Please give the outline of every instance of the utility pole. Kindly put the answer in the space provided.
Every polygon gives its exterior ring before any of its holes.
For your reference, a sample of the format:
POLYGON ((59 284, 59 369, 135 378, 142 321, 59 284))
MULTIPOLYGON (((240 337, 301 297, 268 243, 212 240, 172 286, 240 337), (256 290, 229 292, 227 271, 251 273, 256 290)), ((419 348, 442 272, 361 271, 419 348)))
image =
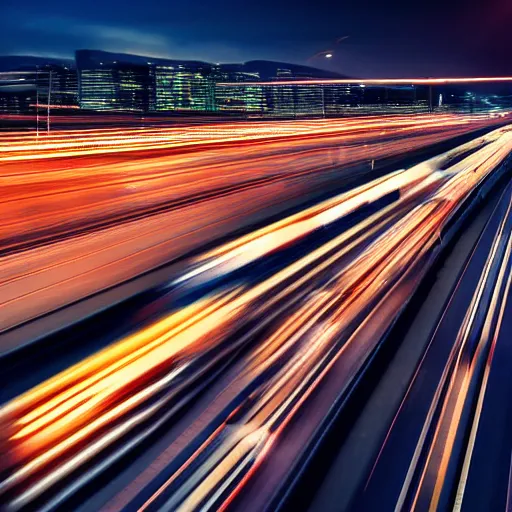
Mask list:
POLYGON ((47 134, 51 133, 50 132, 50 107, 51 97, 52 77, 52 70, 49 71, 48 93, 47 114, 47 134))
POLYGON ((325 99, 325 86, 326 85, 322 84, 319 86, 321 87, 322 95, 322 109, 323 117, 325 120, 326 116, 325 99))
POLYGON ((39 80, 39 68, 40 67, 36 66, 36 137, 39 137, 39 90, 38 86, 39 80))

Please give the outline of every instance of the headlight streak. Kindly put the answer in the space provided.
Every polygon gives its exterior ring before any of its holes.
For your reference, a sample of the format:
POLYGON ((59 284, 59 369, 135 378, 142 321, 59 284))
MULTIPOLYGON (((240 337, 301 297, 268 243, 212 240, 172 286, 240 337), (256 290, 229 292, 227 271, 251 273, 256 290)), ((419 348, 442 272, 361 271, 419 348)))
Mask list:
MULTIPOLYGON (((37 143, 25 134, 2 134, 0 159, 16 153, 21 160, 0 162, 0 182, 4 193, 0 201, 0 312, 0 331, 6 330, 48 312, 108 288, 165 263, 213 238, 222 236, 240 226, 248 226, 258 211, 279 208, 305 194, 339 182, 339 174, 354 182, 362 174, 371 174, 370 161, 384 159, 496 124, 497 120, 486 116, 426 115, 415 117, 405 116, 375 117, 329 121, 320 120, 261 123, 223 123, 193 127, 57 132, 37 143), (98 147, 89 155, 90 145, 94 146, 96 137, 111 144, 113 153, 102 153, 98 147), (59 154, 60 143, 73 146, 71 155, 49 160, 44 155, 59 154), (151 145, 153 137, 169 139, 170 148, 151 145), (130 145, 133 137, 141 139, 132 152, 122 153, 121 148, 130 145), (186 145, 192 140, 195 146, 186 145)), ((486 144, 489 140, 481 138, 479 144, 486 144)))
MULTIPOLYGON (((469 494, 478 494, 479 490, 468 486, 468 480, 488 471, 481 455, 490 432, 484 425, 494 424, 492 409, 484 407, 494 399, 488 395, 489 383, 500 364, 495 355, 496 351, 510 350, 505 346, 508 329, 505 308, 509 306, 511 281, 512 243, 512 190, 509 184, 471 257, 435 330, 382 446, 359 503, 362 508, 371 507, 378 501, 383 507, 391 507, 397 510, 444 509, 462 510, 469 506, 481 507, 486 501, 468 503, 469 494), (395 463, 393 479, 384 477, 384 466, 392 459, 395 463), (411 407, 422 396, 421 406, 411 407), (381 492, 384 484, 386 492, 381 492)), ((505 503, 509 486, 503 483, 490 490, 494 503, 505 503)), ((506 466, 500 469, 508 472, 509 458, 505 457, 506 466)))
MULTIPOLYGON (((230 360, 242 345, 248 350, 241 363, 237 377, 226 385, 235 391, 225 416, 205 442, 188 456, 186 464, 175 472, 146 502, 142 509, 180 510, 225 508, 272 449, 273 444, 337 360, 355 349, 354 366, 347 373, 344 386, 349 387, 355 374, 378 343, 379 338, 367 339, 357 334, 387 297, 394 305, 394 313, 382 320, 377 332, 384 332, 398 313, 405 289, 425 272, 421 264, 435 252, 441 232, 466 199, 504 160, 512 150, 512 134, 505 127, 434 159, 378 179, 210 251, 191 261, 191 270, 171 285, 177 291, 197 288, 246 267, 313 235, 392 192, 398 192, 398 199, 310 251, 299 255, 269 275, 263 273, 249 280, 238 280, 213 291, 191 304, 136 332, 8 403, 0 409, 4 455, 0 467, 10 475, 0 481, 0 497, 12 511, 30 505, 46 493, 54 492, 64 500, 88 480, 77 478, 61 492, 58 485, 109 447, 117 446, 118 454, 109 454, 113 461, 147 436, 143 432, 138 440, 134 428, 141 426, 152 432, 149 420, 159 425, 173 412, 213 366, 230 360), (242 336, 249 319, 260 322, 242 336), (461 160, 448 164, 460 154, 461 160)), ((68 153, 69 143, 57 139, 51 143, 68 153)), ((98 462, 97 470, 109 466, 108 458, 98 462)), ((502 269, 500 289, 505 281, 502 269)), ((55 500, 50 508, 62 504, 55 500)))

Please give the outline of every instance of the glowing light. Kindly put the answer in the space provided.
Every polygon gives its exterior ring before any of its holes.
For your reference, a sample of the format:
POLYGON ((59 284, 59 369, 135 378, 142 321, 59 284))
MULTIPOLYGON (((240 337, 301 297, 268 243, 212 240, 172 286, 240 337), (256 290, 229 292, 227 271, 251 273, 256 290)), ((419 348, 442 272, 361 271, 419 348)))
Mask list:
MULTIPOLYGON (((239 412, 235 423, 220 419, 217 427, 186 460, 187 474, 182 474, 190 492, 184 508, 194 508, 226 483, 226 475, 238 474, 238 483, 232 494, 238 492, 284 430, 284 426, 296 416, 308 396, 316 390, 335 361, 351 350, 357 350, 357 361, 365 362, 374 349, 380 336, 350 337, 339 351, 340 333, 365 311, 370 312, 383 302, 379 295, 394 288, 407 268, 423 265, 417 256, 430 250, 438 240, 440 230, 479 183, 496 169, 512 150, 512 131, 502 128, 420 164, 388 174, 221 245, 191 262, 206 270, 232 271, 264 256, 275 253, 296 240, 397 190, 397 200, 285 266, 264 276, 255 286, 240 283, 212 294, 138 330, 1 407, 0 422, 7 429, 2 448, 7 454, 1 470, 13 470, 0 484, 3 491, 22 488, 14 504, 25 505, 107 449, 144 421, 160 414, 186 382, 176 379, 187 368, 187 387, 203 377, 209 366, 242 343, 232 335, 249 312, 259 307, 263 321, 273 322, 248 358, 242 374, 227 383, 234 388, 260 386, 246 408, 225 411, 226 419, 239 412), (315 291, 304 285, 319 282, 315 291), (256 462, 247 465, 248 455, 256 462), (292 309, 287 301, 297 301, 292 309)), ((214 162, 223 154, 222 169, 229 168, 220 183, 233 186, 232 176, 254 178, 256 172, 281 170, 316 155, 315 166, 298 170, 310 174, 327 165, 319 150, 334 141, 354 148, 353 158, 369 157, 372 150, 365 144, 368 139, 378 141, 383 128, 404 138, 394 148, 410 150, 411 142, 403 133, 415 134, 429 142, 429 128, 436 136, 463 132, 493 122, 489 117, 431 116, 416 118, 375 118, 335 121, 294 122, 280 124, 278 134, 274 124, 238 124, 236 137, 232 126, 225 132, 219 126, 190 130, 180 139, 178 130, 137 131, 93 131, 89 134, 61 132, 48 138, 48 145, 24 147, 25 135, 6 135, 1 148, 7 155, 14 145, 22 155, 61 150, 66 153, 85 144, 85 154, 101 142, 109 148, 134 144, 140 151, 162 142, 177 148, 195 142, 214 143, 214 162), (258 167, 253 160, 229 162, 228 156, 240 156, 240 142, 258 157, 258 167), (293 146, 300 151, 301 159, 288 152, 293 146), (275 156, 287 149, 282 161, 275 156)), ((141 165, 156 183, 153 192, 160 201, 166 188, 191 191, 200 182, 209 191, 220 169, 205 161, 185 173, 180 167, 191 155, 166 155, 141 165), (176 180, 193 174, 189 182, 176 180)), ((92 172, 94 186, 125 189, 128 163, 112 166, 100 159, 99 170, 88 166, 65 169, 61 184, 52 173, 60 207, 66 192, 81 193, 83 184, 76 175, 89 179, 92 172)), ((28 165, 28 174, 15 174, 11 179, 29 185, 29 200, 35 201, 34 188, 42 174, 28 165)), ((128 172, 129 178, 145 187, 149 179, 144 173, 136 179, 128 172)), ((395 316, 382 315, 383 332, 395 316)), ((355 362, 348 379, 356 376, 360 369, 355 362)), ((388 151, 392 141, 386 141, 378 151, 388 151)), ((131 208, 135 197, 131 194, 124 204, 131 208)), ((138 159, 133 168, 134 174, 142 162, 138 159)), ((104 203, 112 208, 112 198, 104 203)), ((123 195, 115 203, 123 204, 123 195)))
MULTIPOLYGON (((286 80, 267 82, 252 82, 251 85, 268 86, 284 85, 288 86, 293 85, 325 85, 348 84, 384 85, 412 85, 416 84, 423 85, 466 84, 473 83, 500 82, 512 82, 512 76, 505 76, 501 77, 482 77, 448 78, 412 78, 396 79, 392 78, 378 79, 321 79, 299 80, 286 80)), ((234 82, 217 83, 218 87, 236 86, 241 84, 234 82)))

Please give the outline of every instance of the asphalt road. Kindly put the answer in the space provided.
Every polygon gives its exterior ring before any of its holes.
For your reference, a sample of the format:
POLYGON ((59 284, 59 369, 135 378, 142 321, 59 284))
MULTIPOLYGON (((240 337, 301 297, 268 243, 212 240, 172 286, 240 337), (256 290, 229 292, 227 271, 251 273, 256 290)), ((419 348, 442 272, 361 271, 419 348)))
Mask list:
MULTIPOLYGON (((0 153, 0 166, 6 187, 0 208, 4 215, 0 263, 0 352, 6 352, 63 324, 52 322, 44 332, 33 327, 17 333, 7 331, 162 266, 206 245, 243 231, 378 176, 444 151, 490 128, 498 120, 477 118, 473 123, 453 115, 441 119, 427 117, 407 126, 401 118, 348 121, 327 130, 328 124, 311 122, 286 123, 281 135, 266 124, 257 124, 261 133, 251 142, 251 123, 232 144, 233 129, 223 123, 221 132, 203 128, 194 135, 179 130, 173 137, 189 138, 197 146, 205 136, 208 146, 183 154, 184 146, 159 147, 148 149, 146 145, 169 143, 158 131, 158 140, 139 142, 135 151, 116 153, 97 153, 97 131, 90 134, 90 144, 84 147, 75 139, 61 138, 57 132, 50 146, 64 144, 63 152, 74 154, 48 160, 40 144, 27 148, 24 134, 20 135, 19 152, 13 152, 12 141, 5 141, 4 153, 0 153), (222 149, 210 148, 211 137, 222 149), (13 155, 22 160, 9 161, 13 155), (244 145, 241 153, 240 138, 244 145)), ((100 136, 110 144, 120 136, 108 131, 100 136)), ((80 317, 67 312, 67 321, 77 321, 80 317)), ((133 138, 122 132, 129 150, 133 138)), ((133 290, 133 284, 123 289, 133 290)))
MULTIPOLYGON (((324 505, 339 494, 337 505, 390 508, 403 488, 405 502, 419 498, 424 503, 453 502, 453 484, 463 489, 456 499, 466 500, 458 463, 463 452, 467 479, 477 478, 480 465, 471 465, 473 448, 464 441, 469 428, 478 454, 497 403, 483 399, 504 375, 503 364, 487 378, 485 368, 494 368, 491 337, 478 337, 484 328, 498 337, 508 296, 510 253, 510 186, 492 211, 492 201, 481 203, 507 179, 512 143, 512 132, 505 127, 441 151, 439 146, 396 160, 393 151, 412 140, 393 136, 377 144, 382 160, 376 168, 357 132, 353 149, 362 157, 341 171, 336 158, 326 167, 324 150, 307 148, 300 136, 301 158, 293 151, 285 156, 302 167, 296 188, 287 186, 281 194, 271 187, 267 204, 261 187, 281 185, 281 177, 257 188, 258 196, 243 182, 238 210, 209 198, 201 215, 179 217, 180 207, 161 229, 171 231, 175 263, 131 282, 48 317, 8 332, 11 350, 0 361, 6 384, 2 389, 1 425, 0 502, 9 509, 182 510, 232 508, 255 510, 324 505), (200 237, 196 246, 180 246, 177 239, 227 217, 249 211, 246 222, 200 237), (318 493, 306 491, 312 470, 320 485, 318 493), (444 472, 444 481, 421 477, 444 472), (328 462, 320 454, 327 449, 336 456, 328 462), (312 172, 310 156, 324 171, 312 172), (418 376, 425 376, 430 386, 426 392, 418 376), (429 330, 441 314, 440 330, 429 330), (475 396, 485 407, 475 413, 475 396), (398 460, 392 475, 387 473, 393 460, 398 460), (469 265, 459 272, 474 247, 469 265), (416 467, 414 453, 424 454, 416 467), (336 481, 350 471, 341 487, 336 481)), ((159 265, 139 258, 132 264, 104 240, 100 246, 113 253, 110 262, 100 262, 106 273, 89 280, 92 269, 83 268, 78 282, 106 288, 105 279, 116 271, 127 271, 122 281, 159 265)), ((25 295, 49 312, 57 307, 52 295, 35 297, 36 290, 69 290, 73 274, 63 275, 62 261, 50 258, 53 245, 41 244, 37 249, 59 273, 59 282, 38 284, 25 295)), ((161 213, 115 224, 115 230, 144 226, 158 218, 161 213)), ((35 261, 23 261, 26 283, 39 279, 35 261)), ((322 128, 322 143, 334 137, 322 128)), ((52 149, 69 152, 68 142, 52 149)), ((82 288, 76 298, 91 295, 82 288)), ((274 153, 270 163, 280 162, 274 153)))
POLYGON ((405 313, 405 317, 392 334, 393 344, 382 358, 380 372, 375 372, 363 400, 358 401, 358 410, 353 410, 353 421, 350 426, 338 424, 329 437, 321 455, 322 461, 314 469, 319 486, 293 498, 309 504, 308 511, 334 511, 351 510, 356 506, 357 498, 371 471, 379 450, 428 344, 435 326, 441 317, 465 266, 484 228, 497 204, 505 184, 502 184, 475 215, 471 217, 437 266, 428 276, 428 282, 420 289, 417 297, 405 313))

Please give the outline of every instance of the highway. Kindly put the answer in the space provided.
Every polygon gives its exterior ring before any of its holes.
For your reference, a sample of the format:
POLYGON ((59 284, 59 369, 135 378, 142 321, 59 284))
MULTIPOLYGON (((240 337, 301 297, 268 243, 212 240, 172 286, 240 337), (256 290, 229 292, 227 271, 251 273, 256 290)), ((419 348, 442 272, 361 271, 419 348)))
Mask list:
MULTIPOLYGON (((508 412, 500 408, 499 389, 508 378, 507 315, 510 275, 512 185, 508 185, 512 135, 507 119, 487 116, 422 115, 330 120, 222 124, 192 127, 57 132, 40 142, 21 132, 0 135, 0 168, 6 191, 2 198, 0 313, 0 369, 5 377, 0 407, 0 503, 8 510, 275 510, 290 505, 335 421, 353 422, 354 413, 372 405, 360 399, 361 388, 373 388, 394 366, 382 365, 380 354, 399 339, 396 327, 407 321, 411 303, 421 303, 427 281, 475 215, 482 219, 452 285, 445 285, 449 298, 431 319, 432 330, 415 362, 409 361, 409 381, 376 431, 346 507, 362 510, 478 509, 473 495, 488 463, 494 465, 500 493, 477 494, 481 504, 506 502, 508 479, 501 443, 487 447, 495 416, 503 416, 498 431, 508 444, 508 412), (66 305, 67 322, 28 336, 26 326, 60 315, 66 305), (100 299, 128 282, 137 283, 124 294, 99 306, 100 299), (89 300, 94 304, 85 312, 73 313, 89 300)), ((327 484, 298 508, 325 502, 322 493, 335 494, 327 484)), ((325 483, 336 476, 336 464, 323 468, 325 483)), ((341 450, 341 441, 329 440, 330 451, 341 450)))
POLYGON ((135 129, 52 132, 50 136, 39 141, 30 133, 7 133, 0 136, 0 161, 2 193, 0 209, 3 221, 0 230, 0 332, 120 283, 168 262, 213 240, 299 205, 305 196, 314 198, 333 188, 364 181, 363 174, 375 171, 393 157, 503 122, 503 118, 425 115, 328 121, 322 120, 269 123, 241 123, 143 130, 135 129))
POLYGON ((374 508, 376 501, 386 509, 390 507, 426 509, 485 510, 503 510, 508 507, 510 492, 510 411, 508 407, 510 365, 510 268, 512 187, 508 185, 499 199, 481 235, 461 272, 427 345, 386 436, 360 496, 356 497, 357 508, 365 510, 374 508), (387 460, 392 455, 394 472, 383 471, 387 460))

